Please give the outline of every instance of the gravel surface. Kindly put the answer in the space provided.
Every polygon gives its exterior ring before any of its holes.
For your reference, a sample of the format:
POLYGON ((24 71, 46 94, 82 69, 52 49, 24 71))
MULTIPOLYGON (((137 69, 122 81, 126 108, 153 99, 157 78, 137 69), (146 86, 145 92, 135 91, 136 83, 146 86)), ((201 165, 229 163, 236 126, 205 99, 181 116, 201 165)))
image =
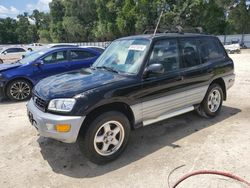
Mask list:
MULTIPOLYGON (((213 119, 204 119, 198 116, 193 112, 176 117, 157 124, 145 127, 132 132, 128 147, 118 160, 103 166, 98 166, 90 162, 80 153, 76 144, 65 144, 51 139, 41 138, 37 135, 36 129, 31 126, 26 116, 25 102, 20 103, 6 102, 0 103, 0 108, 1 112, 0 117, 0 156, 0 187, 95 187, 107 187, 111 188, 124 187, 167 187, 167 178, 169 173, 175 168, 181 165, 186 165, 174 171, 170 178, 171 184, 186 173, 196 170, 206 169, 211 170, 218 170, 230 172, 250 181, 250 85, 250 53, 245 53, 231 55, 235 62, 236 82, 234 86, 228 91, 228 99, 223 105, 220 115, 213 119)), ((189 179, 180 184, 179 188, 210 187, 216 188, 227 187, 239 188, 246 186, 227 178, 211 175, 201 175, 189 179)))

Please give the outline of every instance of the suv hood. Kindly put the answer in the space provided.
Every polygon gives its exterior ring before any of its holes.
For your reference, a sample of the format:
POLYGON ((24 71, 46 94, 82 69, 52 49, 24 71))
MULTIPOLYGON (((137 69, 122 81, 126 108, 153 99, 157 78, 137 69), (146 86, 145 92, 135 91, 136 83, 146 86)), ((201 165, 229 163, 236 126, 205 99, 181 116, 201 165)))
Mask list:
POLYGON ((70 72, 49 77, 44 79, 37 84, 34 89, 34 93, 45 100, 48 100, 56 98, 71 98, 75 96, 76 95, 88 90, 108 84, 112 83, 125 79, 126 77, 121 75, 103 70, 82 69, 80 70, 70 72))
POLYGON ((16 63, 14 64, 0 64, 0 72, 7 70, 13 69, 18 67, 22 65, 20 63, 16 63))

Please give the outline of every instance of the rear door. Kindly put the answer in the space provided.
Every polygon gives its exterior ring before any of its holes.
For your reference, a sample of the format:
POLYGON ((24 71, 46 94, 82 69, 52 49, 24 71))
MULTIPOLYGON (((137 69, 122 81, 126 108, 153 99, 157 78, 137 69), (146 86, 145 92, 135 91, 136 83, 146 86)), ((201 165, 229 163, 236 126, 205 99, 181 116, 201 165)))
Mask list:
POLYGON ((181 86, 182 82, 179 71, 179 62, 178 45, 176 39, 164 39, 164 40, 155 41, 148 63, 147 67, 151 64, 162 64, 165 70, 163 74, 156 76, 150 76, 150 75, 143 80, 142 108, 143 120, 143 125, 151 124, 151 122, 155 122, 161 116, 169 113, 183 106, 181 102, 183 99, 180 86, 181 86))
POLYGON ((70 51, 70 59, 71 69, 77 69, 86 68, 92 65, 98 57, 99 55, 96 53, 87 49, 75 49, 70 51))
POLYGON ((70 65, 70 63, 68 57, 68 51, 66 50, 58 50, 60 51, 53 52, 46 55, 42 58, 41 59, 43 62, 43 64, 38 66, 34 66, 34 74, 35 80, 39 81, 40 80, 46 77, 69 71, 71 70, 70 65))
POLYGON ((210 78, 212 69, 210 71, 209 67, 202 63, 200 56, 201 49, 200 48, 199 39, 192 37, 188 38, 180 38, 179 41, 180 48, 181 62, 181 76, 183 80, 182 87, 185 91, 185 105, 190 105, 199 104, 203 99, 205 95, 208 88, 210 78))

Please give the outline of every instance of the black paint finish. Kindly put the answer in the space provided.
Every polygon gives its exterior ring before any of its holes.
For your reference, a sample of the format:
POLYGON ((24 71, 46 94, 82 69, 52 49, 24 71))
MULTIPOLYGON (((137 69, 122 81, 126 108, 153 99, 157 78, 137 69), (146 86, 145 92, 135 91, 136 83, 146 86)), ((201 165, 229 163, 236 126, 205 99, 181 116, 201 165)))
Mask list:
MULTIPOLYGON (((123 103, 130 106, 161 97, 189 89, 201 86, 209 85, 214 79, 231 74, 234 70, 233 62, 226 53, 223 58, 202 64, 189 68, 182 68, 164 75, 152 77, 146 77, 142 74, 147 66, 148 59, 155 41, 164 39, 173 38, 177 40, 179 38, 186 37, 186 34, 164 34, 166 35, 146 36, 137 36, 137 38, 147 37, 151 42, 150 47, 141 69, 137 75, 128 75, 115 73, 107 70, 89 69, 84 69, 47 78, 38 83, 34 89, 33 93, 43 99, 48 103, 51 99, 58 98, 68 98, 75 97, 77 100, 76 104, 71 112, 64 115, 77 115, 81 116, 86 115, 93 110, 100 106, 112 103, 123 103)), ((218 40, 216 37, 203 35, 196 35, 188 34, 188 38, 193 37, 194 40, 201 39, 204 37, 209 37, 218 40)), ((128 38, 118 39, 121 40, 125 40, 128 38)))

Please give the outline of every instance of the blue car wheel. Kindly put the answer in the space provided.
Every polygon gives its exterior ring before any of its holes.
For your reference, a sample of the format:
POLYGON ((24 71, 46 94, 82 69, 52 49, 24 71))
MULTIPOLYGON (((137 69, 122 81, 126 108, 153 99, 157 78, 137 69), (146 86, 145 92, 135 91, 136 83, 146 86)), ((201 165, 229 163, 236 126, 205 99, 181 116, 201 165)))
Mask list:
POLYGON ((15 80, 8 84, 7 89, 7 95, 9 99, 16 101, 23 101, 29 99, 31 97, 32 85, 27 81, 23 79, 18 79, 20 80, 15 80))

